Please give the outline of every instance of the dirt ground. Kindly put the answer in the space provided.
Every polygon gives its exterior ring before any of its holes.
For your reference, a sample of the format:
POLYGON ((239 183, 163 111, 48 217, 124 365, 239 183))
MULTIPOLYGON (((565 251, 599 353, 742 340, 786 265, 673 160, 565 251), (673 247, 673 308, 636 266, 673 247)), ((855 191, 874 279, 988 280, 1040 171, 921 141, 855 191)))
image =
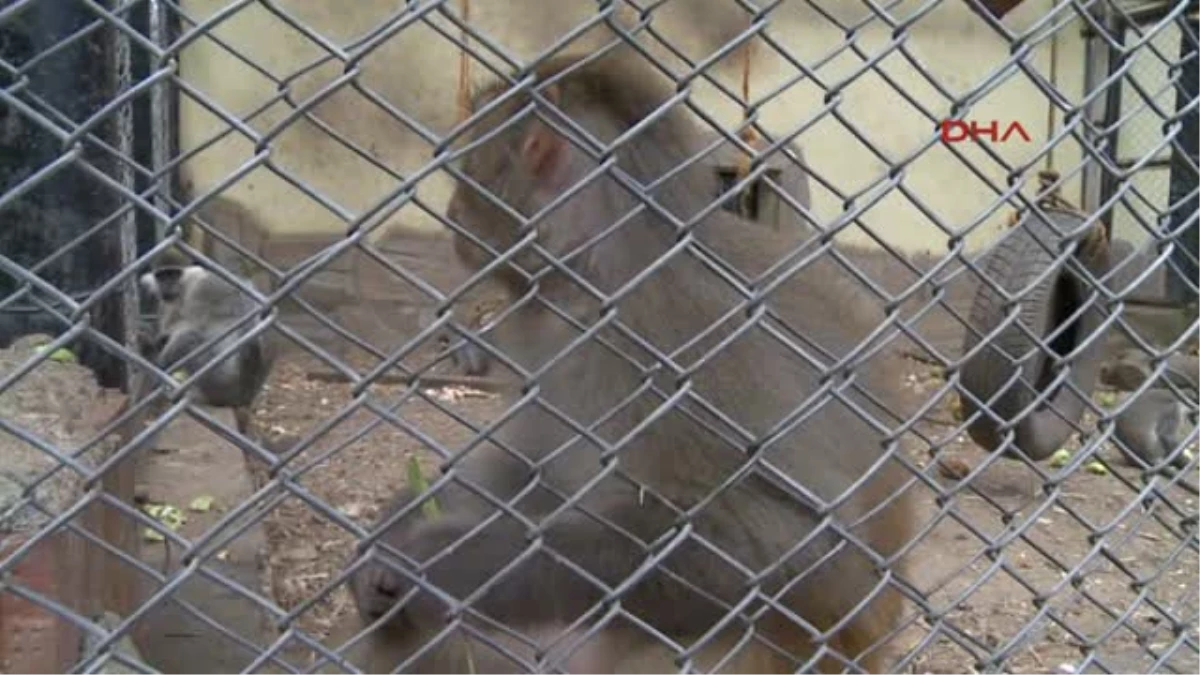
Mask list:
MULTIPOLYGON (((923 539, 914 551, 914 585, 928 603, 910 616, 911 626, 896 640, 902 647, 904 672, 1136 672, 1159 671, 1196 672, 1198 560, 1194 533, 1195 496, 1177 487, 1167 487, 1155 500, 1111 445, 1100 452, 1110 470, 1104 476, 1084 469, 1083 462, 1059 470, 986 456, 962 433, 947 441, 938 461, 928 455, 929 442, 940 443, 954 431, 950 397, 945 397, 905 442, 906 455, 928 480, 923 539), (986 662, 995 653, 1003 663, 986 662)), ((362 407, 325 431, 330 418, 353 402, 349 385, 309 381, 306 371, 328 369, 297 357, 280 363, 260 404, 258 427, 276 442, 320 433, 320 437, 290 463, 301 490, 368 528, 393 490, 405 483, 409 457, 417 456, 427 475, 435 474, 436 456, 422 436, 452 451, 462 448, 474 434, 461 420, 481 424, 506 410, 501 396, 451 387, 410 396, 396 412, 406 427, 386 421, 362 407)), ((267 525, 271 585, 276 599, 284 608, 293 609, 322 591, 348 563, 355 537, 298 495, 273 512, 267 525)), ((311 607, 298 626, 316 636, 324 636, 354 611, 344 584, 311 607)), ((924 401, 945 385, 934 368, 908 360, 905 389, 914 401, 924 401)), ((375 403, 398 403, 406 388, 377 386, 371 389, 375 403)))

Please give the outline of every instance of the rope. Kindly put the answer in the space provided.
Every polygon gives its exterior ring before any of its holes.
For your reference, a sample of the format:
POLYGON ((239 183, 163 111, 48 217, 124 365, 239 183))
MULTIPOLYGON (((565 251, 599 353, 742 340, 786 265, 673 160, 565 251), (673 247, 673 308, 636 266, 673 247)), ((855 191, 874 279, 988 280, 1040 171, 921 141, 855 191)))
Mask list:
MULTIPOLYGON (((742 95, 744 115, 743 122, 752 119, 749 107, 751 73, 755 42, 753 38, 744 46, 742 69, 742 95)), ((746 125, 739 136, 751 147, 757 150, 760 146, 760 136, 752 125, 746 125)), ((741 154, 735 173, 737 181, 741 181, 750 173, 752 158, 751 154, 741 154)), ((744 190, 739 198, 742 202, 742 210, 748 214, 751 210, 752 190, 744 190)))
MULTIPOLYGON (((1047 169, 1038 172, 1038 196, 1035 203, 1042 210, 1055 210, 1073 214, 1086 220, 1088 214, 1063 197, 1058 187, 1052 187, 1061 177, 1054 169, 1047 169)), ((1098 220, 1081 239, 1077 255, 1084 260, 1091 260, 1100 254, 1108 252, 1108 235, 1102 220, 1098 220)), ((1022 210, 1016 209, 1009 213, 1007 225, 1010 229, 1020 223, 1024 214, 1022 210)))
MULTIPOLYGON (((1044 209, 1054 209, 1078 215, 1086 218, 1087 214, 1063 197, 1057 187, 1051 189, 1052 185, 1059 180, 1060 174, 1052 169, 1047 169, 1038 172, 1038 196, 1036 200, 1037 206, 1044 209)), ((1015 226, 1020 221, 1023 214, 1022 210, 1016 209, 1009 214, 1007 225, 1009 227, 1015 226)))
MULTIPOLYGON (((744 46, 742 69, 742 83, 741 90, 744 113, 743 121, 748 121, 751 117, 749 108, 751 72, 755 44, 753 39, 744 46)), ((741 139, 752 147, 758 148, 760 138, 753 126, 746 126, 740 134, 741 139)), ((751 159, 750 155, 743 155, 740 160, 737 172, 738 181, 742 179, 750 172, 751 159)))

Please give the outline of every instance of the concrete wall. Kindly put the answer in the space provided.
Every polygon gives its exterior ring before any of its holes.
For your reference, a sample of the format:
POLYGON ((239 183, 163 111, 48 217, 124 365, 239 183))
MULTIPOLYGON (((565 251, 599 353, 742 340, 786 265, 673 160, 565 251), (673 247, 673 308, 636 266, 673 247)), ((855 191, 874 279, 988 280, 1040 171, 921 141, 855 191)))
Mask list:
MULTIPOLYGON (((1047 98, 1025 71, 1000 68, 1011 59, 1011 48, 962 2, 945 0, 911 27, 901 52, 892 27, 877 19, 854 29, 871 11, 858 3, 824 3, 837 23, 817 14, 805 3, 786 3, 773 13, 769 35, 814 72, 763 107, 762 120, 771 133, 784 134, 819 116, 822 120, 796 138, 813 170, 842 195, 813 182, 813 204, 820 223, 830 224, 843 216, 845 200, 888 175, 889 165, 908 160, 901 181, 920 206, 892 188, 859 221, 903 251, 942 253, 948 239, 923 209, 951 230, 984 223, 969 240, 974 247, 994 235, 1008 213, 994 209, 1011 167, 1032 161, 1047 139, 1047 98), (937 134, 934 122, 884 80, 885 74, 937 119, 950 113, 951 104, 994 75, 998 85, 982 94, 971 119, 1021 122, 1034 142, 993 145, 1002 162, 967 144, 954 146, 987 178, 979 179, 944 146, 912 155, 937 134), (874 72, 853 76, 875 57, 874 72), (866 139, 857 141, 847 123, 866 139), (825 112, 834 109, 846 124, 825 112)), ((329 52, 288 21, 294 20, 346 51, 404 6, 392 0, 277 0, 286 18, 253 3, 216 24, 211 33, 225 44, 199 37, 182 54, 181 77, 222 112, 216 113, 186 96, 180 111, 184 152, 201 148, 181 169, 198 194, 213 189, 256 158, 254 142, 237 133, 212 142, 230 129, 229 114, 271 140, 269 153, 257 157, 261 163, 223 192, 251 211, 272 233, 302 234, 338 231, 348 218, 375 206, 429 160, 432 146, 421 134, 443 135, 455 123, 459 48, 420 21, 393 36, 358 62, 360 85, 426 130, 415 132, 346 83, 313 108, 315 116, 358 146, 368 161, 307 120, 285 123, 292 110, 280 93, 299 103, 319 95, 344 73, 339 61, 306 70, 329 52), (327 205, 306 195, 296 181, 323 196, 327 205), (288 177, 282 178, 266 168, 265 161, 288 177)), ((470 23, 514 59, 530 59, 596 15, 592 0, 475 0, 470 23)), ((744 12, 726 0, 673 0, 655 14, 654 28, 691 58, 705 58, 747 26, 744 12)), ((1072 102, 1078 102, 1082 85, 1083 50, 1078 20, 1058 29, 1057 88, 1072 102)), ((760 46, 750 96, 756 99, 797 77, 799 70, 760 46)), ((696 97, 722 124, 734 125, 742 109, 710 86, 700 86, 696 97)), ((389 217, 385 227, 432 231, 441 228, 421 206, 411 204, 389 217)), ((434 211, 441 210, 452 186, 446 176, 433 174, 418 182, 418 201, 434 211)), ((1004 20, 1008 29, 1019 35, 1037 23, 1052 2, 1028 0, 1004 20)), ((229 0, 185 0, 183 6, 193 20, 205 21, 230 4, 229 0)), ((1049 40, 1040 40, 1027 55, 1027 71, 1049 77, 1049 40)), ((1079 150, 1064 143, 1053 157, 1064 174, 1079 163, 1079 150)), ((715 72, 736 91, 739 87, 739 61, 727 58, 715 72)), ((912 0, 890 10, 898 21, 921 9, 922 3, 912 0)), ((595 30, 574 42, 572 51, 585 50, 605 36, 595 30)), ((476 62, 472 70, 475 81, 490 79, 486 68, 476 62)), ((446 19, 434 16, 431 22, 459 34, 446 19)), ((1078 182, 1070 183, 1065 195, 1078 200, 1078 182)), ((854 227, 847 235, 860 243, 867 237, 854 227)), ((1039 161, 1027 175, 1031 193, 1039 161)))

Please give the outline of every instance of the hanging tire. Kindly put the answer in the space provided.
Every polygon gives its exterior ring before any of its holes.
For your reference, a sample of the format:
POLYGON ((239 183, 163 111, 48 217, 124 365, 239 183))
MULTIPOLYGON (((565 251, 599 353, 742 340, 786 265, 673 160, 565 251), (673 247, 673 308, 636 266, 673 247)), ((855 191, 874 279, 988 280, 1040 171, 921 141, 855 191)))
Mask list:
POLYGON ((1135 280, 1145 269, 1148 261, 1145 255, 1138 252, 1133 244, 1123 239, 1113 239, 1109 245, 1109 263, 1113 272, 1107 283, 1108 287, 1116 292, 1129 290, 1135 280))
MULTIPOLYGON (((975 442, 990 452, 1002 446, 1009 428, 1014 435, 1004 454, 1021 454, 1034 461, 1045 460, 1067 441, 1085 409, 1084 397, 1091 398, 1103 357, 1103 339, 1095 334, 1104 317, 1094 305, 1072 321, 1072 317, 1089 297, 1090 284, 1071 270, 1064 261, 1056 271, 1014 300, 1019 309, 1018 320, 1005 324, 1007 310, 1004 296, 982 281, 969 312, 970 323, 964 337, 963 354, 971 354, 983 340, 989 341, 961 366, 961 386, 972 396, 960 396, 964 414, 971 420, 967 431, 975 442), (1053 386, 1058 374, 1053 367, 1055 359, 1041 345, 1046 345, 1057 357, 1074 352, 1081 344, 1087 344, 1070 363, 1067 379, 1079 391, 1078 395, 1065 381, 1053 386), (975 397, 987 410, 980 410, 970 397, 975 397)), ((1035 214, 1028 214, 992 252, 983 268, 985 277, 1012 296, 1031 284, 1055 264, 1055 253, 1062 238, 1057 232, 1079 229, 1085 220, 1079 215, 1068 211, 1044 210, 1053 227, 1035 214)), ((1101 245, 1083 254, 1084 245, 1077 249, 1077 259, 1095 277, 1100 279, 1109 268, 1108 246, 1101 245)))

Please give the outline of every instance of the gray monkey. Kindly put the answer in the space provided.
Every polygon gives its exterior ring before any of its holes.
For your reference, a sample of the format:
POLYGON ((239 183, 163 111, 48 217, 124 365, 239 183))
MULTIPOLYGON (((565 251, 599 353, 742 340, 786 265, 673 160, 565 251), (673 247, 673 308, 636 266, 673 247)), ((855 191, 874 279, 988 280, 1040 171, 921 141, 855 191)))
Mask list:
MULTIPOLYGON (((1132 453, 1148 465, 1153 466, 1158 464, 1180 448, 1189 435, 1189 425, 1187 421, 1187 408, 1170 389, 1148 389, 1135 399, 1116 418, 1115 435, 1124 452, 1132 453)), ((1173 478, 1188 465, 1187 455, 1180 451, 1163 470, 1167 477, 1173 478)), ((1177 483, 1184 489, 1195 495, 1200 495, 1200 489, 1182 477, 1177 483)))
POLYGON ((256 326, 253 322, 245 324, 188 359, 189 354, 209 342, 258 309, 255 302, 219 276, 198 265, 161 267, 143 275, 140 280, 141 287, 157 305, 159 318, 152 335, 144 335, 139 338, 139 345, 147 357, 169 373, 181 369, 191 374, 237 342, 242 346, 197 381, 191 395, 196 402, 214 407, 233 408, 239 434, 245 436, 249 433, 251 408, 269 374, 274 361, 274 351, 261 333, 244 343, 239 342, 256 326))

